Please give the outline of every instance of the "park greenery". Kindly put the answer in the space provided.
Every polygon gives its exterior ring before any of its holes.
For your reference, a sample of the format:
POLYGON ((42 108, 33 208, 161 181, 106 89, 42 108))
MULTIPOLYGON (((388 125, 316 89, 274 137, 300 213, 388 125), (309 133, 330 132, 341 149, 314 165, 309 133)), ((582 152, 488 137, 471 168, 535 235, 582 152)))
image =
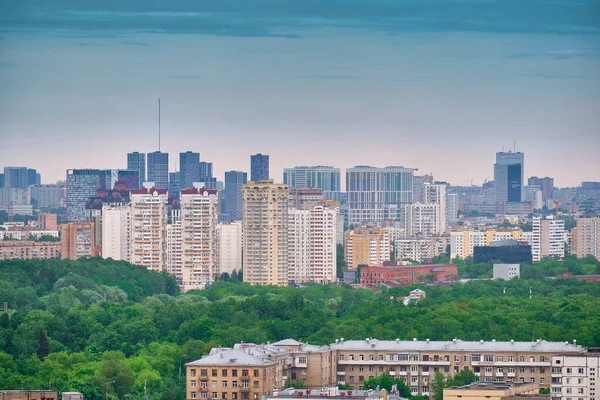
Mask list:
POLYGON ((200 358, 216 346, 230 346, 241 341, 256 343, 292 338, 316 344, 329 344, 340 338, 362 340, 367 337, 382 339, 481 340, 506 340, 529 341, 540 338, 550 341, 575 340, 585 346, 600 346, 600 284, 570 279, 518 279, 511 281, 480 280, 447 286, 414 285, 409 287, 377 290, 353 289, 345 285, 309 285, 301 288, 252 286, 239 282, 240 274, 219 280, 205 290, 181 294, 173 277, 122 262, 92 258, 76 260, 14 260, 0 262, 0 307, 7 301, 8 311, 0 312, 0 381, 5 389, 53 389, 83 392, 86 399, 142 399, 145 385, 151 399, 182 400, 185 396, 185 363, 200 358), (416 287, 426 290, 427 297, 410 306, 404 306, 400 300, 416 287))

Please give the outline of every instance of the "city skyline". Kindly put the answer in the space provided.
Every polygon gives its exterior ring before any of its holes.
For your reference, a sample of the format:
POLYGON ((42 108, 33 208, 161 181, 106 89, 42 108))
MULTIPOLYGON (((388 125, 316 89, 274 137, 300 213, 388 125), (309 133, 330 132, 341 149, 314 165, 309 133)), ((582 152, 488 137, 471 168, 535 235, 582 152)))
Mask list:
POLYGON ((557 187, 576 186, 582 181, 598 180, 600 168, 597 158, 600 97, 600 26, 597 2, 515 1, 432 1, 417 5, 405 0, 339 3, 331 1, 284 2, 260 1, 249 4, 236 0, 227 3, 178 1, 150 4, 134 1, 91 5, 33 0, 23 5, 7 4, 0 45, 0 159, 4 165, 26 165, 42 172, 43 184, 63 179, 68 168, 125 168, 124 154, 133 151, 149 153, 158 149, 157 98, 162 98, 161 151, 171 153, 169 168, 173 172, 177 153, 189 150, 199 152, 214 164, 215 175, 221 181, 225 170, 250 171, 249 156, 257 153, 270 154, 271 177, 280 182, 283 168, 301 165, 331 165, 345 170, 356 165, 403 165, 456 185, 467 185, 493 176, 493 153, 513 147, 527 154, 526 176, 553 176, 557 187), (577 160, 577 168, 564 168, 568 160, 577 160), (468 155, 468 160, 457 161, 457 155, 468 155))

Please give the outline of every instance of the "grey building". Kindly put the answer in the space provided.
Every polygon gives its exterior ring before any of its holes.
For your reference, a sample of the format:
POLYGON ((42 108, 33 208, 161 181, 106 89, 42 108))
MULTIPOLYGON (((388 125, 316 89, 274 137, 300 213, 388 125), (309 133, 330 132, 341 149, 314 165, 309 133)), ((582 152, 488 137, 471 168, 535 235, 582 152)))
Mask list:
POLYGON ((263 155, 259 153, 255 155, 251 155, 251 181, 258 183, 262 180, 266 180, 269 179, 269 155, 263 155))
POLYGON ((3 188, 4 186, 4 173, 0 173, 0 188, 3 188))
POLYGON ((493 279, 499 279, 508 280, 520 277, 520 264, 493 264, 493 279))
POLYGON ((283 183, 293 188, 318 188, 322 189, 324 198, 341 202, 340 181, 340 169, 330 166, 298 166, 293 168, 285 168, 283 174, 283 183))
POLYGON ((154 187, 157 189, 168 189, 168 166, 169 160, 168 153, 163 153, 159 151, 154 152, 147 154, 147 181, 154 182, 154 187))
POLYGON ((523 200, 524 186, 524 154, 520 152, 498 152, 496 155, 496 162, 494 166, 494 176, 495 198, 496 202, 519 202, 523 200))
POLYGON ((53 184, 49 185, 32 185, 28 188, 29 192, 29 197, 33 203, 34 199, 38 207, 54 207, 59 206, 61 201, 60 196, 61 186, 53 184))
POLYGON ((139 184, 137 189, 143 188, 143 184, 146 180, 146 153, 132 152, 127 154, 127 170, 137 170, 139 177, 139 184))
POLYGON ((87 200, 91 197, 95 197, 99 188, 112 189, 113 183, 113 170, 77 169, 75 170, 67 170, 67 218, 69 222, 86 222, 86 217, 85 208, 87 200))
POLYGON ((425 194, 425 184, 433 184, 433 175, 424 175, 420 176, 416 174, 413 178, 413 202, 417 202, 421 203, 424 202, 425 197, 424 192, 425 194))
POLYGON ((179 198, 180 194, 181 186, 181 172, 171 172, 173 173, 169 173, 169 188, 168 190, 171 197, 179 198))
POLYGON ((4 186, 7 188, 27 188, 29 185, 29 178, 28 169, 25 167, 4 167, 4 186))
POLYGON ((242 186, 247 183, 247 173, 239 171, 227 171, 225 174, 225 189, 224 193, 225 211, 229 220, 242 220, 243 214, 242 191, 242 186))
POLYGON ((200 154, 194 152, 188 151, 184 153, 180 153, 180 188, 192 188, 194 182, 199 182, 201 177, 200 154))

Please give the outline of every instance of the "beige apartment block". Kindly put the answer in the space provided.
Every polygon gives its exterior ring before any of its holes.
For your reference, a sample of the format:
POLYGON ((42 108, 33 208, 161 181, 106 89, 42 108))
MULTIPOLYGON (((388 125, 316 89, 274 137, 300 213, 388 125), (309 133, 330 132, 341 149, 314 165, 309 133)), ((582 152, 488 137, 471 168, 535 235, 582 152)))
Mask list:
POLYGON ((40 259, 61 258, 61 244, 53 242, 13 241, 0 241, 0 260, 21 259, 40 259))
POLYGON ((600 260, 600 218, 595 218, 578 218, 577 221, 576 227, 571 230, 571 241, 570 250, 572 254, 580 258, 586 257, 587 255, 591 255, 600 260))
POLYGON ((458 387, 447 388, 443 390, 443 396, 444 400, 480 400, 484 399, 497 400, 510 400, 533 398, 540 398, 539 393, 539 385, 535 383, 517 383, 495 382, 477 382, 470 385, 458 387))
POLYGON ((144 266, 151 270, 160 271, 166 269, 167 251, 166 229, 167 225, 167 205, 168 195, 167 190, 151 188, 151 189, 144 188, 139 190, 132 190, 130 198, 131 202, 131 262, 137 265, 144 266))
POLYGON ((600 390, 598 378, 600 371, 600 353, 575 354, 565 354, 557 355, 552 357, 551 377, 551 400, 600 400, 600 390))
POLYGON ((97 251, 94 246, 95 240, 95 224, 91 222, 72 222, 70 223, 61 225, 61 254, 63 259, 75 260, 82 257, 93 257, 97 255, 97 251))
POLYGON ((277 285, 284 286, 288 285, 288 236, 289 218, 288 214, 289 198, 289 186, 280 184, 274 184, 272 180, 264 180, 258 183, 249 182, 242 187, 243 208, 243 232, 244 236, 243 247, 244 281, 254 285, 277 285))
POLYGON ((390 243, 389 234, 386 229, 376 228, 372 228, 360 227, 355 229, 347 231, 345 237, 345 244, 344 249, 347 268, 351 269, 355 269, 360 265, 382 265, 384 261, 390 260, 390 243))

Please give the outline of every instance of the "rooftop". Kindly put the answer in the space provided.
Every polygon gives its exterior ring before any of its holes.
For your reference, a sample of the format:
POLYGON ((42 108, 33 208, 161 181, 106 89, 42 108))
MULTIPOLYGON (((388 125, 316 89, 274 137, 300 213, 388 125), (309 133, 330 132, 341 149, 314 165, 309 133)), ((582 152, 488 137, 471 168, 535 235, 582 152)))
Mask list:
MULTIPOLYGON (((475 382, 468 385, 451 387, 444 390, 505 390, 513 388, 527 388, 530 386, 537 386, 537 384, 529 382, 475 382)), ((521 394, 517 396, 522 396, 521 394)))
POLYGON ((225 348, 213 348, 208 356, 206 356, 201 359, 186 364, 186 366, 205 366, 228 365, 251 366, 265 366, 274 365, 273 361, 264 360, 241 350, 225 348))

